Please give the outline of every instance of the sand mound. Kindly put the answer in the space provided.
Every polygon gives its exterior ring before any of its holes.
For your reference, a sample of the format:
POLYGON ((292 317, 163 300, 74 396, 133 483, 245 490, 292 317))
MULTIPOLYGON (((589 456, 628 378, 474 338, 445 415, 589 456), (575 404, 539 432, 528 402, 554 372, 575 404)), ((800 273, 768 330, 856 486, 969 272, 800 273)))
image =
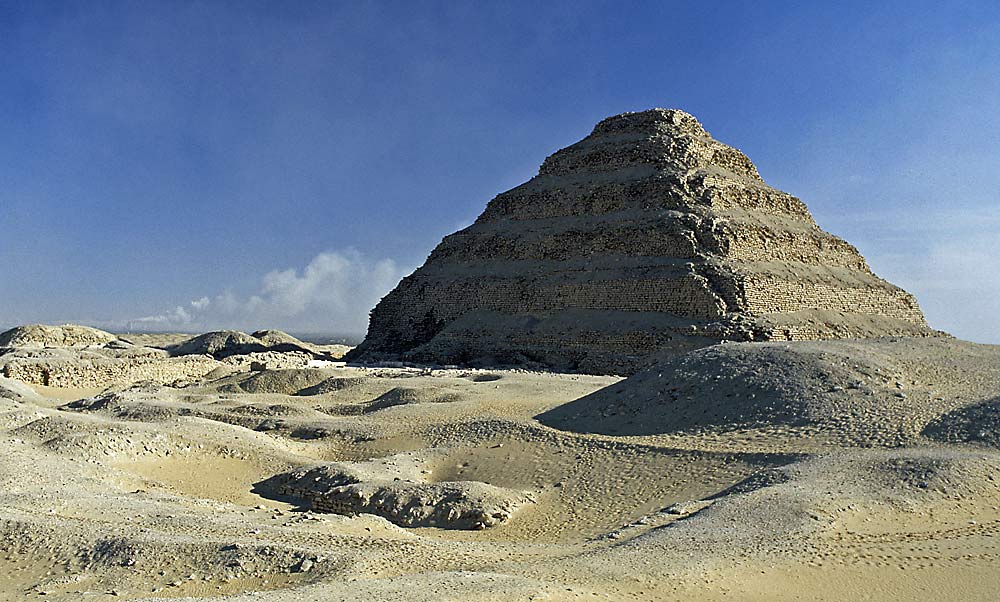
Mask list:
POLYGON ((788 475, 787 483, 790 488, 801 487, 803 483, 810 483, 809 488, 817 497, 824 488, 855 499, 872 500, 904 505, 970 497, 995 496, 1000 489, 1000 462, 998 458, 962 451, 908 448, 896 450, 869 450, 814 457, 779 469, 788 475))
POLYGON ((462 377, 474 382, 478 383, 495 382, 500 380, 504 377, 500 374, 492 373, 475 373, 462 377))
POLYGON ((939 375, 944 366, 954 371, 956 359, 972 360, 979 349, 941 340, 917 339, 887 339, 875 344, 844 342, 729 343, 666 358, 622 382, 538 416, 547 425, 566 430, 617 435, 643 435, 769 427, 786 428, 805 427, 862 445, 900 445, 913 440, 928 421, 963 402, 941 396, 936 383, 923 381, 939 375), (946 346, 951 350, 950 364, 934 358, 935 349, 943 353, 946 346))
POLYGON ((238 382, 225 385, 219 388, 219 392, 236 393, 269 394, 295 395, 304 389, 314 388, 328 379, 328 374, 315 369, 285 369, 283 370, 266 370, 252 373, 249 377, 243 378, 238 382))
POLYGON ((178 344, 165 348, 173 355, 207 354, 221 360, 225 359, 236 364, 248 366, 252 363, 259 363, 271 369, 276 369, 303 366, 313 359, 333 359, 328 354, 283 332, 275 330, 262 330, 250 335, 242 332, 229 330, 205 333, 178 344))
MULTIPOLYGON (((682 556, 698 554, 698 548, 707 545, 723 545, 744 554, 759 552, 802 555, 817 533, 839 529, 895 532, 907 515, 934 507, 953 513, 956 505, 972 500, 996 500, 1000 494, 1000 458, 947 450, 900 449, 896 450, 855 450, 811 457, 780 467, 767 469, 716 495, 666 508, 659 513, 683 517, 663 529, 654 529, 621 547, 595 557, 602 562, 628 562, 626 558, 654 547, 669 545, 678 546, 673 550, 682 556)), ((876 538, 870 538, 865 545, 872 545, 876 538)))
POLYGON ((370 514, 380 516, 399 526, 410 527, 437 527, 451 529, 481 529, 494 526, 509 519, 513 512, 531 500, 524 493, 475 481, 456 481, 433 483, 419 483, 395 479, 365 479, 371 475, 348 465, 333 464, 297 470, 277 477, 267 484, 281 495, 308 501, 313 510, 347 515, 370 514))
POLYGON ((324 380, 318 384, 301 390, 296 394, 302 396, 308 396, 321 395, 361 387, 371 383, 373 379, 365 377, 332 377, 324 380))
POLYGON ((62 409, 78 411, 99 413, 125 420, 150 422, 170 420, 180 414, 176 409, 169 407, 171 398, 168 394, 137 391, 123 391, 77 400, 65 405, 62 409))
POLYGON ((36 324, 17 327, 0 334, 0 347, 77 347, 97 345, 104 345, 119 342, 118 338, 113 334, 89 327, 74 325, 52 326, 36 324))
POLYGON ((760 344, 726 344, 695 351, 683 356, 668 358, 618 384, 539 416, 541 421, 552 426, 574 429, 593 425, 593 431, 610 434, 653 434, 740 426, 781 425, 795 426, 814 425, 847 418, 874 405, 874 399, 859 403, 864 398, 885 397, 893 392, 889 377, 899 373, 899 368, 878 357, 857 357, 814 348, 807 344, 764 343, 760 344))
POLYGON ((265 344, 250 335, 237 331, 216 331, 203 334, 179 344, 167 348, 171 355, 211 355, 217 359, 221 359, 233 355, 267 351, 265 344))
POLYGON ((129 421, 160 422, 182 417, 195 417, 233 425, 257 431, 271 431, 284 427, 287 418, 297 417, 304 420, 315 417, 315 410, 299 404, 280 403, 285 394, 262 394, 258 396, 248 397, 241 391, 235 394, 221 395, 210 392, 197 393, 150 385, 133 387, 127 390, 104 393, 88 398, 80 399, 67 404, 59 409, 98 414, 129 421))
POLYGON ((993 495, 1000 489, 1000 463, 995 459, 976 454, 949 451, 906 450, 878 459, 872 463, 868 478, 873 483, 866 490, 891 494, 897 501, 914 502, 928 497, 947 499, 993 495))
POLYGON ((396 387, 373 400, 371 404, 365 411, 372 412, 400 405, 428 403, 445 403, 458 401, 462 398, 458 393, 444 389, 415 388, 405 387, 396 387))
POLYGON ((282 331, 269 329, 267 330, 259 330, 250 335, 257 339, 267 346, 272 348, 282 345, 296 346, 302 348, 306 348, 307 344, 300 340, 282 331))
POLYGON ((1000 447, 1000 398, 996 398, 950 412, 932 421, 925 429, 923 434, 932 439, 952 443, 971 443, 985 445, 993 447, 1000 447))

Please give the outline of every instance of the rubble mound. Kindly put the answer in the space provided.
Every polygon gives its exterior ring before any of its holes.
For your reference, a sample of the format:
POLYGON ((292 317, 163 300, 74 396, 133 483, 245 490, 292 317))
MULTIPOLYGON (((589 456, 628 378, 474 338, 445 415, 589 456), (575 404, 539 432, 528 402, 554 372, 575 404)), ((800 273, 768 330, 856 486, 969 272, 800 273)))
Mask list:
POLYGON ((118 337, 110 333, 86 326, 72 325, 53 326, 37 324, 19 326, 0 334, 0 347, 22 348, 71 347, 100 346, 119 342, 118 337))
POLYGON ((375 514, 401 527, 436 527, 450 529, 482 529, 495 526, 509 519, 518 508, 530 501, 529 497, 521 492, 474 481, 456 481, 429 483, 375 478, 365 480, 366 475, 344 465, 332 464, 298 470, 280 476, 271 484, 280 495, 308 501, 314 511, 348 515, 375 514))
POLYGON ((233 393, 269 394, 295 395, 305 389, 309 389, 314 387, 330 378, 329 374, 315 369, 285 369, 281 370, 270 370, 256 371, 247 377, 239 376, 237 381, 218 388, 220 392, 233 393))
POLYGON ((225 330, 206 333, 166 348, 173 356, 198 354, 210 355, 219 360, 229 359, 237 364, 260 362, 269 368, 305 366, 313 358, 331 359, 328 354, 283 332, 275 330, 266 330, 258 331, 251 335, 239 331, 225 330), (282 361, 281 354, 287 354, 292 361, 282 361), (246 356, 242 360, 238 356, 246 356))
POLYGON ((308 387, 299 391, 296 395, 303 396, 313 396, 330 394, 350 389, 360 388, 370 384, 374 380, 370 377, 357 376, 349 377, 336 376, 327 378, 314 386, 308 387))
POLYGON ((125 386, 146 381, 164 384, 178 384, 201 380, 223 365, 207 356, 165 357, 154 355, 133 357, 95 354, 80 355, 73 355, 50 357, 25 357, 19 354, 8 354, 0 358, 0 375, 30 384, 65 388, 69 387, 100 388, 111 386, 125 386))
POLYGON ((235 369, 243 371, 301 369, 309 367, 311 361, 316 358, 313 354, 306 352, 288 352, 269 351, 265 352, 253 352, 245 354, 231 355, 221 361, 235 369))
POLYGON ((365 411, 367 413, 402 405, 428 403, 447 403, 461 400, 461 395, 454 391, 443 388, 425 388, 396 387, 377 397, 365 411))
POLYGON ((1000 397, 998 397, 955 410, 946 414, 931 422, 924 430, 924 435, 932 439, 950 443, 968 443, 1000 448, 1000 397))
POLYGON ((272 348, 284 345, 292 346, 296 346, 300 348, 304 348, 308 345, 300 340, 282 331, 278 330, 269 329, 254 332, 250 336, 258 340, 268 347, 272 348))
POLYGON ((167 348, 171 355, 177 356, 186 355, 211 355, 217 359, 221 359, 234 355, 268 351, 267 346, 260 340, 243 332, 228 330, 224 331, 216 331, 199 335, 181 343, 167 348))
POLYGON ((66 388, 102 388, 112 386, 126 386, 137 382, 180 383, 198 380, 221 366, 214 359, 204 356, 171 358, 164 350, 135 344, 103 331, 83 326, 67 325, 62 326, 30 325, 18 327, 0 335, 0 376, 30 384, 66 388))
POLYGON ((366 340, 346 356, 349 361, 403 361, 474 365, 517 364, 563 370, 608 373, 633 373, 654 351, 681 353, 723 340, 750 341, 825 339, 932 334, 913 296, 873 274, 855 247, 820 229, 801 200, 767 185, 745 154, 713 139, 694 117, 680 110, 655 109, 611 117, 599 123, 588 137, 548 157, 533 179, 494 198, 473 225, 445 238, 420 267, 374 308, 366 340))
POLYGON ((537 416, 542 423, 563 430, 618 435, 640 435, 724 431, 755 428, 782 429, 800 428, 808 432, 821 433, 844 443, 865 446, 899 446, 914 442, 929 423, 942 424, 934 432, 962 431, 962 425, 983 425, 996 420, 995 405, 960 410, 956 415, 938 418, 973 400, 943 395, 939 388, 944 375, 985 378, 971 366, 984 352, 980 346, 942 339, 916 347, 920 353, 915 360, 912 339, 900 338, 871 341, 728 343, 700 349, 681 356, 668 355, 625 380, 537 416))

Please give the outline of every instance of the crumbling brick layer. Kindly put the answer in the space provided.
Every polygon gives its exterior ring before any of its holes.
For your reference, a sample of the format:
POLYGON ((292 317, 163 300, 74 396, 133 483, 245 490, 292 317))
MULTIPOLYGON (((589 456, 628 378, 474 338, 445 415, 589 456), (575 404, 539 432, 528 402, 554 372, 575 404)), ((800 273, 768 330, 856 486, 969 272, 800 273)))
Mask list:
POLYGON ((421 268, 408 277, 373 310, 367 338, 347 359, 358 360, 397 359, 446 363, 530 363, 559 369, 628 372, 654 352, 681 351, 716 341, 859 337, 932 334, 914 297, 873 274, 856 247, 820 229, 801 200, 767 185, 745 154, 713 139, 693 116, 678 110, 656 109, 611 117, 599 123, 588 137, 547 157, 535 178, 494 198, 473 225, 444 239, 421 268), (574 324, 568 317, 586 315, 587 324, 574 324))

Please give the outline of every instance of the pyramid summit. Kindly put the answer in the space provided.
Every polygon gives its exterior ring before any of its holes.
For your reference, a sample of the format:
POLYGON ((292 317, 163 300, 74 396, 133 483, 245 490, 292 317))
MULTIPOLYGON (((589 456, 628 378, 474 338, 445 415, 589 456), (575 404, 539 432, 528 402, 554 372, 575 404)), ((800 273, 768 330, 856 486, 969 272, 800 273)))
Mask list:
POLYGON ((693 115, 672 108, 620 114, 600 121, 588 137, 547 157, 533 179, 494 198, 474 224, 443 239, 420 268, 405 279, 373 309, 367 337, 348 359, 367 361, 391 359, 452 364, 517 364, 596 373, 631 373, 653 352, 679 353, 725 340, 748 341, 848 338, 932 334, 913 295, 874 275, 856 248, 818 227, 802 200, 766 185, 745 153, 713 139, 693 115))

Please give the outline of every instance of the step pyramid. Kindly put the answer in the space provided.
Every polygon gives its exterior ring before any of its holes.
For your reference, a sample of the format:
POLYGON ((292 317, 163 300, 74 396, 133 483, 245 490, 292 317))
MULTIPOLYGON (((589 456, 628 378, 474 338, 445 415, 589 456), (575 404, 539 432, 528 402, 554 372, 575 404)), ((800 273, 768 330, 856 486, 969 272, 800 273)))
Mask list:
POLYGON ((469 365, 512 364, 597 373, 629 373, 653 353, 683 352, 724 340, 751 341, 932 335, 914 296, 873 274, 857 248, 819 228, 801 199, 768 186, 743 152, 714 140, 693 116, 680 110, 654 109, 606 118, 586 138, 546 158, 535 178, 494 198, 473 225, 444 238, 421 267, 405 279, 373 309, 367 338, 347 358, 356 361, 396 360, 469 365))

